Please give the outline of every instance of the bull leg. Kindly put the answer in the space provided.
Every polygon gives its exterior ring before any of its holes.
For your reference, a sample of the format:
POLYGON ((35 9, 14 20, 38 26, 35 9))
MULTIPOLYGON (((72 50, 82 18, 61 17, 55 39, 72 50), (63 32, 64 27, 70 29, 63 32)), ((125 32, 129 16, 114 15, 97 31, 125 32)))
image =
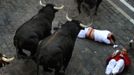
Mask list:
POLYGON ((81 12, 81 3, 83 2, 80 2, 77 0, 78 5, 77 8, 80 15, 81 12))
POLYGON ((61 66, 58 66, 55 70, 55 75, 65 75, 64 71, 61 70, 61 66))
POLYGON ((23 51, 21 47, 20 48, 18 41, 17 43, 17 39, 16 41, 14 36, 14 45, 16 49, 16 52, 17 58, 24 58, 22 57, 27 56, 23 51))
POLYGON ((43 66, 44 71, 48 72, 52 72, 52 70, 47 68, 46 66, 43 66))
POLYGON ((64 62, 64 66, 63 70, 65 71, 68 65, 72 54, 70 55, 69 56, 65 58, 64 62))
POLYGON ((59 71, 61 72, 58 71, 55 71, 55 75, 65 75, 65 72, 61 71, 63 72, 59 71))
POLYGON ((80 5, 82 4, 79 4, 77 8, 80 15, 81 12, 80 7, 80 5))
POLYGON ((58 57, 57 63, 55 69, 55 75, 65 75, 65 71, 63 71, 63 55, 61 53, 58 57))
POLYGON ((89 5, 85 4, 83 4, 83 6, 84 10, 87 15, 91 15, 91 9, 87 7, 89 7, 89 5))
POLYGON ((33 57, 35 55, 36 51, 36 49, 32 51, 31 52, 30 56, 33 57))
POLYGON ((0 69, 2 67, 2 63, 0 63, 0 69))
POLYGON ((97 15, 98 8, 100 4, 102 1, 103 0, 97 0, 97 5, 96 6, 94 15, 97 15))
POLYGON ((55 75, 65 75, 65 71, 63 71, 62 66, 64 64, 58 63, 57 67, 55 69, 55 75))

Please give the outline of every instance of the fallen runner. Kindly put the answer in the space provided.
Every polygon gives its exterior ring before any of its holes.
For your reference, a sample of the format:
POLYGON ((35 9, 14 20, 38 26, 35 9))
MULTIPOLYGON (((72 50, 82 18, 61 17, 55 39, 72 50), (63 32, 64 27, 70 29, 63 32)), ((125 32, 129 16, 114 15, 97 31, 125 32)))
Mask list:
POLYGON ((112 53, 113 54, 109 56, 111 57, 108 57, 106 62, 107 64, 105 72, 106 75, 110 75, 113 74, 114 75, 122 73, 124 69, 127 69, 131 63, 130 58, 128 56, 127 51, 124 47, 122 50, 123 51, 117 50, 116 51, 112 53))
POLYGON ((115 45, 115 41, 116 41, 114 36, 113 33, 107 30, 101 30, 95 29, 91 27, 87 27, 89 28, 85 28, 85 29, 80 31, 78 35, 78 38, 85 38, 97 41, 103 43, 108 44, 115 45))

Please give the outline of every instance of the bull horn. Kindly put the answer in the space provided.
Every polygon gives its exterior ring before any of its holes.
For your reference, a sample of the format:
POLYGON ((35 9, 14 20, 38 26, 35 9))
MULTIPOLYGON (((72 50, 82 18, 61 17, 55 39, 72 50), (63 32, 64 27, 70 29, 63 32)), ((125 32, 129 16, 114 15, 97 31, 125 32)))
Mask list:
POLYGON ((45 8, 46 4, 43 4, 41 0, 39 1, 41 2, 39 2, 41 6, 44 6, 45 8))
POLYGON ((88 27, 92 25, 93 23, 92 21, 89 25, 88 23, 88 27))
POLYGON ((91 23, 87 25, 87 26, 81 23, 80 22, 80 26, 86 28, 92 25, 94 20, 93 18, 91 22, 91 23))
POLYGON ((85 28, 89 27, 85 25, 81 23, 80 22, 80 26, 84 28, 85 28))
POLYGON ((68 17, 68 14, 66 14, 66 18, 68 21, 72 21, 72 19, 68 17))
POLYGON ((14 57, 9 58, 3 57, 2 56, 2 60, 6 62, 10 62, 15 59, 14 58, 14 57))
POLYGON ((80 24, 81 27, 85 27, 85 28, 90 26, 94 24, 93 23, 94 20, 92 18, 91 24, 90 22, 87 26, 83 24, 80 24))
POLYGON ((91 19, 91 23, 87 25, 90 26, 92 25, 94 21, 94 17, 91 19))
POLYGON ((62 5, 59 7, 54 6, 54 9, 59 10, 64 8, 64 5, 62 5))

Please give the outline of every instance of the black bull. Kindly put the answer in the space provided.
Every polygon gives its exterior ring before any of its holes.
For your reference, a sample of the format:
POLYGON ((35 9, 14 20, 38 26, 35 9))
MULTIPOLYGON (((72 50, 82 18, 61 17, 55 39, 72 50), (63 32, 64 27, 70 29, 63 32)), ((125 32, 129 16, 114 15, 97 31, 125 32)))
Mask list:
POLYGON ((63 24, 61 28, 59 29, 53 34, 47 38, 42 41, 39 45, 37 51, 40 51, 35 55, 36 57, 34 59, 38 65, 42 65, 44 69, 44 71, 48 72, 52 72, 52 69, 55 69, 55 75, 60 75, 61 73, 64 74, 66 68, 69 62, 72 55, 73 50, 76 38, 77 38, 77 35, 81 29, 82 29, 84 28, 80 26, 80 22, 75 20, 71 20, 73 21, 68 21, 64 24, 63 24))
POLYGON ((78 5, 77 10, 78 8, 79 13, 81 13, 80 7, 81 9, 81 4, 83 3, 87 4, 89 9, 91 9, 95 7, 95 13, 94 13, 96 16, 98 8, 100 4, 102 1, 103 0, 76 0, 78 5))
POLYGON ((15 34, 14 39, 14 46, 15 46, 17 51, 17 55, 18 57, 27 56, 23 51, 23 49, 29 50, 31 52, 31 56, 32 54, 33 56, 36 51, 37 47, 39 41, 48 36, 51 34, 52 21, 53 21, 55 14, 57 11, 57 9, 54 9, 54 5, 52 4, 47 4, 46 6, 41 8, 38 13, 34 16, 28 21, 18 28, 15 34))

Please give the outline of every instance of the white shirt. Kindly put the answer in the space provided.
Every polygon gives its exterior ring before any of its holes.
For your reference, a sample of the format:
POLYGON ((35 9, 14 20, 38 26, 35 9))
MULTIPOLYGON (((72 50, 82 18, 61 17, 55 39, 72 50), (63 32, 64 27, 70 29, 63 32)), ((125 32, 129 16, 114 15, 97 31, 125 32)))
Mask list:
POLYGON ((106 30, 96 30, 95 28, 94 33, 94 40, 99 42, 103 42, 107 44, 110 44, 111 43, 109 39, 107 39, 109 33, 112 33, 110 31, 106 30))
MULTIPOLYGON (((110 31, 106 30, 100 30, 94 29, 94 34, 93 32, 94 39, 95 41, 102 42, 107 43, 105 44, 110 44, 111 43, 109 39, 107 39, 109 33, 112 33, 110 31)), ((80 30, 79 35, 78 33, 78 38, 86 38, 86 34, 88 31, 89 27, 87 28, 83 29, 85 30, 80 30)))

